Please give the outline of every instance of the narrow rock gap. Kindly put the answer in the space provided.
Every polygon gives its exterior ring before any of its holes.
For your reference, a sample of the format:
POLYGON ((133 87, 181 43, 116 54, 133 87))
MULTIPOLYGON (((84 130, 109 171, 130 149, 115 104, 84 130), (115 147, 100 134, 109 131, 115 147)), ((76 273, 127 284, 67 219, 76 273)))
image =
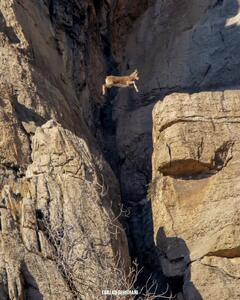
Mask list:
MULTIPOLYGON (((156 293, 161 293, 166 290, 166 285, 167 281, 162 272, 157 249, 154 242, 153 233, 152 213, 151 204, 144 195, 140 197, 131 192, 129 195, 125 190, 121 181, 121 174, 120 169, 124 159, 120 157, 117 149, 116 136, 116 124, 112 117, 112 113, 114 106, 114 101, 117 94, 117 88, 110 89, 104 99, 104 104, 101 106, 92 106, 96 130, 101 132, 99 133, 101 147, 105 158, 108 161, 120 183, 123 202, 124 206, 128 208, 130 212, 130 216, 125 220, 124 225, 128 239, 129 246, 129 250, 132 260, 137 259, 138 264, 140 269, 143 268, 136 286, 140 289, 151 276, 152 281, 157 280, 159 287, 156 293)), ((101 13, 102 1, 94 1, 95 11, 100 20, 99 25, 100 40, 103 56, 105 59, 106 75, 112 74, 119 75, 119 67, 114 58, 113 53, 111 37, 111 12, 109 8, 105 22, 107 24, 101 24, 101 13)), ((177 292, 182 289, 182 278, 173 278, 169 282, 172 287, 173 292, 177 292)), ((135 170, 138 174, 143 172, 143 177, 147 178, 144 182, 151 181, 151 173, 141 168, 135 170)), ((54 0, 51 0, 49 5, 50 17, 53 22, 55 14, 53 4, 54 0)), ((166 94, 172 92, 171 88, 163 89, 160 92, 161 97, 154 98, 154 102, 166 94)), ((128 177, 130 183, 135 180, 141 181, 135 178, 130 174, 128 177)), ((151 170, 151 159, 149 159, 149 170, 151 170)), ((125 157, 124 160, 132 160, 129 157, 125 157)), ((145 194, 147 194, 147 185, 145 188, 145 194)), ((67 25, 66 30, 71 34, 67 25)), ((137 189, 136 194, 138 194, 137 189)))
MULTIPOLYGON (((128 240, 129 247, 129 251, 132 261, 137 261, 138 268, 142 270, 138 277, 138 279, 135 287, 140 290, 145 286, 147 281, 149 286, 156 280, 158 286, 156 290, 156 294, 161 294, 168 289, 167 280, 163 275, 158 255, 159 254, 155 245, 153 235, 153 231, 152 210, 150 201, 147 200, 147 185, 146 187, 146 198, 132 201, 132 196, 125 195, 125 191, 121 188, 122 199, 124 207, 130 212, 129 216, 123 220, 123 225, 125 229, 128 240)), ((114 101, 117 94, 117 88, 113 88, 105 95, 104 104, 100 107, 96 108, 95 113, 96 128, 100 127, 101 135, 101 141, 100 141, 104 156, 112 168, 121 186, 121 182, 120 169, 122 164, 122 160, 118 153, 116 141, 116 124, 112 116, 114 105, 114 101)), ((110 21, 108 18, 108 31, 104 34, 101 35, 102 49, 105 60, 106 71, 106 75, 119 75, 118 66, 114 58, 111 44, 110 21)), ((169 282, 170 286, 173 283, 175 287, 172 292, 177 292, 182 289, 182 281, 184 280, 178 278, 175 282, 169 282)), ((172 289, 169 289, 169 293, 164 294, 164 296, 169 296, 172 289)), ((129 159, 126 156, 124 160, 129 159)), ((129 176, 129 180, 131 181, 131 176, 129 176)), ((150 159, 148 163, 152 163, 150 159)), ((164 299, 160 297, 157 299, 164 299)))

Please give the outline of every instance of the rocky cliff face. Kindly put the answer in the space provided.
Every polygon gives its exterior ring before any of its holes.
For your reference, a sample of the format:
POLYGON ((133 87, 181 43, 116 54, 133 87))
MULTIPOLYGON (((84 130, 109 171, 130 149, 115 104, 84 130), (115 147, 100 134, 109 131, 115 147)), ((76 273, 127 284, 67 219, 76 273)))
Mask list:
POLYGON ((103 158, 94 136, 93 107, 99 100, 100 91, 99 87, 103 76, 104 67, 97 15, 97 9, 92 1, 5 1, 1 1, 0 30, 0 61, 1 67, 0 82, 1 86, 0 93, 1 117, 0 160, 1 220, 0 299, 90 299, 101 297, 101 289, 108 288, 108 284, 116 288, 121 288, 121 279, 129 265, 128 248, 125 234, 117 218, 120 211, 120 193, 117 181, 107 162, 103 158))
MULTIPOLYGON (((239 36, 239 1, 234 0, 222 1, 159 1, 153 2, 136 21, 127 39, 122 66, 124 72, 138 67, 141 75, 139 83, 140 95, 132 91, 121 90, 115 99, 114 116, 117 123, 117 142, 119 154, 122 159, 120 169, 122 190, 127 200, 142 203, 146 197, 146 187, 152 174, 152 184, 148 187, 153 209, 154 236, 157 245, 164 274, 173 280, 173 286, 183 286, 183 293, 180 297, 187 299, 239 299, 238 279, 239 255, 239 224, 238 159, 238 121, 239 76, 238 67, 240 60, 238 49, 240 41, 239 36)), ((138 240, 146 241, 145 228, 151 229, 151 225, 144 223, 138 240)), ((142 244, 137 243, 134 248, 143 249, 142 244)), ((143 214, 146 220, 147 210, 145 206, 143 214)))
POLYGON ((177 299, 239 299, 239 176, 239 87, 239 0, 184 0, 114 1, 2 0, 0 4, 0 127, 1 131, 0 150, 1 231, 0 236, 0 299, 100 299, 102 288, 125 288, 122 279, 129 264, 129 252, 132 259, 136 258, 144 271, 137 285, 142 284, 150 276, 158 282, 159 292, 166 290, 166 277, 177 299), (104 99, 101 94, 101 85, 106 74, 128 73, 137 68, 140 74, 138 95, 134 89, 111 90, 104 99), (128 216, 120 224, 117 217, 122 205, 127 208, 128 216), (121 263, 116 265, 119 253, 121 263))
POLYGON ((166 97, 163 102, 156 105, 153 112, 154 126, 153 178, 152 191, 154 226, 158 246, 160 251, 165 254, 161 259, 164 273, 169 276, 184 276, 183 290, 186 298, 193 297, 195 292, 190 290, 193 283, 203 299, 238 299, 240 295, 238 286, 239 282, 239 205, 239 197, 240 193, 238 181, 239 173, 239 115, 238 108, 239 90, 226 90, 221 92, 205 92, 190 94, 172 94, 166 97))

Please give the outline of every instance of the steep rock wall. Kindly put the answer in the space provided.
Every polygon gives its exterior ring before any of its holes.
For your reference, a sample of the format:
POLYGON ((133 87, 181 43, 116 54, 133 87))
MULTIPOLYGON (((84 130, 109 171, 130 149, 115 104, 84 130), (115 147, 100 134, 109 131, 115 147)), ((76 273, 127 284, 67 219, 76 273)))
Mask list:
MULTIPOLYGON (((1 232, 0 237, 1 250, 0 269, 0 299, 87 299, 100 298, 102 289, 111 281, 113 288, 120 289, 124 275, 129 265, 128 246, 124 231, 116 218, 120 211, 120 193, 117 180, 108 164, 104 159, 94 137, 95 130, 94 107, 100 100, 100 86, 105 69, 100 36, 100 26, 97 17, 98 11, 93 1, 24 1, 0 1, 0 62, 1 66, 0 81, 0 126, 1 130, 0 147, 1 232)), ((102 6, 102 26, 106 26, 104 12, 109 11, 109 6, 102 6)))
POLYGON ((186 299, 198 299, 199 292, 203 299, 238 299, 240 295, 239 284, 239 235, 240 229, 239 224, 240 196, 239 185, 239 128, 240 124, 238 103, 240 95, 239 90, 226 90, 222 92, 204 92, 193 94, 172 94, 166 97, 163 102, 155 105, 153 113, 154 126, 153 135, 154 150, 153 155, 153 180, 151 188, 155 236, 160 253, 164 273, 169 277, 184 276, 183 292, 186 299))
MULTIPOLYGON (((105 158, 114 166, 120 182, 122 201, 130 210, 127 229, 131 255, 138 258, 149 274, 154 273, 154 278, 163 280, 159 260, 166 276, 173 279, 173 289, 181 290, 176 282, 183 281, 183 295, 177 295, 188 299, 230 297, 238 299, 239 293, 237 289, 238 273, 237 215, 233 209, 238 210, 237 172, 233 157, 237 157, 238 136, 231 124, 238 124, 237 114, 239 70, 239 0, 169 1, 160 0, 152 1, 64 1, 52 0, 34 1, 12 0, 0 2, 0 61, 1 65, 0 82, 0 127, 2 134, 0 142, 0 187, 2 192, 1 215, 3 260, 0 261, 2 298, 12 297, 17 299, 25 293, 36 299, 53 292, 54 297, 67 299, 73 297, 72 289, 78 289, 79 272, 70 281, 66 279, 67 273, 54 262, 54 244, 48 232, 49 223, 58 241, 71 226, 74 212, 86 218, 86 222, 74 224, 75 228, 73 236, 79 239, 79 232, 91 232, 91 239, 109 241, 106 216, 112 216, 110 206, 117 214, 120 204, 120 194, 117 181, 105 158), (120 90, 115 98, 116 92, 112 92, 104 99, 101 95, 101 86, 106 72, 128 74, 137 67, 140 72, 139 95, 132 89, 120 90), (83 201, 82 192, 90 193, 89 183, 97 188, 92 205, 96 222, 89 218, 89 202, 83 201), (147 199, 147 187, 153 174, 153 182, 149 189, 153 203, 153 216, 159 262, 153 239, 151 204, 147 199), (165 99, 163 105, 157 102, 173 91, 187 94, 174 94, 165 99), (224 230, 223 225, 228 218, 234 221, 224 230), (35 263, 46 267, 37 274, 35 263), (222 195, 214 183, 225 186, 222 195), (191 208, 196 213, 197 225, 192 219, 191 208), (79 195, 73 199, 75 187, 79 187, 79 195), (52 277, 47 279, 46 268, 50 268, 52 277), (206 235, 205 224, 214 237, 206 235), (198 200, 197 208, 192 206, 193 198, 198 200), (154 146, 153 162, 151 167, 151 158, 153 149, 152 126, 154 146), (114 125, 109 131, 101 129, 104 122, 105 128, 114 125), (97 139, 103 149, 104 159, 97 143, 97 139), (218 211, 213 208, 216 201, 220 204, 218 211), (108 194, 102 190, 100 186, 107 186, 108 194), (66 293, 61 295, 57 287, 61 287, 66 293), (98 234, 94 231, 95 227, 103 229, 98 234), (174 220, 168 218, 174 209, 174 220), (229 282, 229 288, 225 289, 223 282, 229 282), (101 120, 107 110, 107 116, 102 124, 101 120), (211 90, 213 94, 197 93, 211 90), (69 149, 70 155, 63 152, 65 148, 69 149), (92 175, 85 170, 93 168, 92 175), (219 198, 215 200, 214 187, 219 198), (223 199, 230 205, 228 210, 223 199), (196 238, 192 228, 199 234, 196 238), (219 233, 214 232, 214 228, 219 228, 219 233), (103 109, 98 106, 105 102, 103 109), (75 200, 80 204, 76 209, 75 200), (190 121, 195 124, 189 128, 190 121), (168 134, 161 135, 159 130, 168 134)), ((113 257, 116 249, 122 249, 123 256, 128 257, 125 234, 120 239, 97 247, 97 252, 110 253, 109 270, 114 266, 113 257)), ((77 242, 74 255, 84 254, 84 248, 92 244, 90 240, 82 246, 77 242)), ((81 287, 81 293, 91 299, 90 292, 81 287)), ((66 254, 66 243, 64 239, 62 246, 66 254)), ((103 270, 99 265, 99 275, 103 270)))
MULTIPOLYGON (((219 223, 219 228, 232 219, 235 228, 239 222, 237 215, 239 207, 238 184, 238 173, 234 166, 230 167, 231 154, 237 142, 239 71, 240 56, 238 50, 240 41, 239 36, 239 8, 240 4, 239 0, 169 1, 158 0, 151 3, 144 13, 137 19, 126 41, 126 46, 123 53, 122 73, 130 72, 137 68, 140 74, 140 79, 137 83, 140 93, 136 93, 134 89, 120 90, 115 100, 113 117, 116 123, 117 145, 120 158, 120 181, 124 200, 137 203, 143 203, 147 193, 147 186, 152 176, 152 182, 163 182, 152 191, 153 184, 148 188, 153 200, 153 215, 155 238, 161 226, 168 231, 166 238, 172 246, 166 247, 159 255, 169 255, 173 263, 171 267, 163 265, 165 274, 175 280, 185 278, 184 296, 188 299, 211 299, 232 297, 234 299, 239 299, 239 291, 237 283, 238 273, 234 273, 229 289, 225 289, 224 280, 231 280, 227 273, 215 276, 211 271, 228 270, 238 265, 238 241, 236 228, 232 231, 229 226, 220 238, 215 227, 216 232, 208 236, 209 224, 219 223), (221 259, 213 257, 206 259, 207 245, 217 249, 221 239, 224 244, 226 239, 230 242, 227 247, 233 249, 234 257, 221 259), (183 237, 179 243, 183 245, 178 252, 173 232, 169 233, 172 223, 175 230, 197 232, 194 239, 200 243, 195 245, 193 250, 189 245, 189 237, 183 237), (210 193, 214 180, 225 172, 225 163, 230 173, 223 181, 216 183, 219 187, 215 193, 222 205, 216 208, 207 195, 210 193), (195 251, 201 252, 203 247, 204 260, 209 260, 208 275, 203 277, 203 267, 195 256, 195 251), (195 224, 195 209, 194 204, 196 199, 200 199, 198 220, 195 224), (200 172, 204 174, 210 170, 214 173, 201 179, 197 177, 200 172), (157 101, 162 101, 171 92, 187 93, 168 96, 162 105, 157 101), (182 252, 186 265, 177 262, 182 252), (171 217, 165 207, 165 202, 173 211, 171 217), (186 268, 191 259, 192 254, 197 261, 186 268), (196 288, 190 282, 189 275, 191 271, 196 288), (178 200, 187 201, 184 207, 178 205, 178 200), (175 176, 183 177, 182 181, 175 179, 175 176), (159 130, 165 131, 166 135, 160 135, 159 130), (231 267, 221 268, 220 264, 231 267), (161 179, 156 179, 159 171, 161 179), (130 175, 133 179, 130 183, 128 179, 130 175), (194 177, 186 179, 185 175, 194 177), (214 94, 203 94, 210 91, 214 94), (204 242, 200 237, 205 235, 204 242), (153 146, 152 169, 151 161, 153 146)), ((141 240, 145 240, 146 223, 143 223, 136 231, 141 240)), ((145 206, 142 215, 148 214, 145 206)), ((138 243, 139 249, 142 249, 142 244, 138 243)), ((151 232, 151 225, 147 227, 151 232)))

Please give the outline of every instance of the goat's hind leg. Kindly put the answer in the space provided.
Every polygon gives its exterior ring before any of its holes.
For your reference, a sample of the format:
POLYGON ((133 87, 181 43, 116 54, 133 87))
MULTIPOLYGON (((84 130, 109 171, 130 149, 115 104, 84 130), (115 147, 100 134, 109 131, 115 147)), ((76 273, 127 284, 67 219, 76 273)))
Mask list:
POLYGON ((133 82, 134 87, 137 93, 138 92, 140 91, 138 89, 135 82, 133 82))

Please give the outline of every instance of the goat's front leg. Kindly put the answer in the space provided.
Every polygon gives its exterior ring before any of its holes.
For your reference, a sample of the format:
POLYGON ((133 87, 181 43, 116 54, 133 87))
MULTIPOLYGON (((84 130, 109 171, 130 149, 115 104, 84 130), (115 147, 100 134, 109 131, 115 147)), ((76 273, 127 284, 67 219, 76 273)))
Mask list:
POLYGON ((139 91, 137 87, 135 82, 133 80, 134 89, 135 87, 136 92, 140 92, 139 91))
POLYGON ((106 84, 103 84, 102 87, 102 94, 105 95, 106 91, 106 84))

